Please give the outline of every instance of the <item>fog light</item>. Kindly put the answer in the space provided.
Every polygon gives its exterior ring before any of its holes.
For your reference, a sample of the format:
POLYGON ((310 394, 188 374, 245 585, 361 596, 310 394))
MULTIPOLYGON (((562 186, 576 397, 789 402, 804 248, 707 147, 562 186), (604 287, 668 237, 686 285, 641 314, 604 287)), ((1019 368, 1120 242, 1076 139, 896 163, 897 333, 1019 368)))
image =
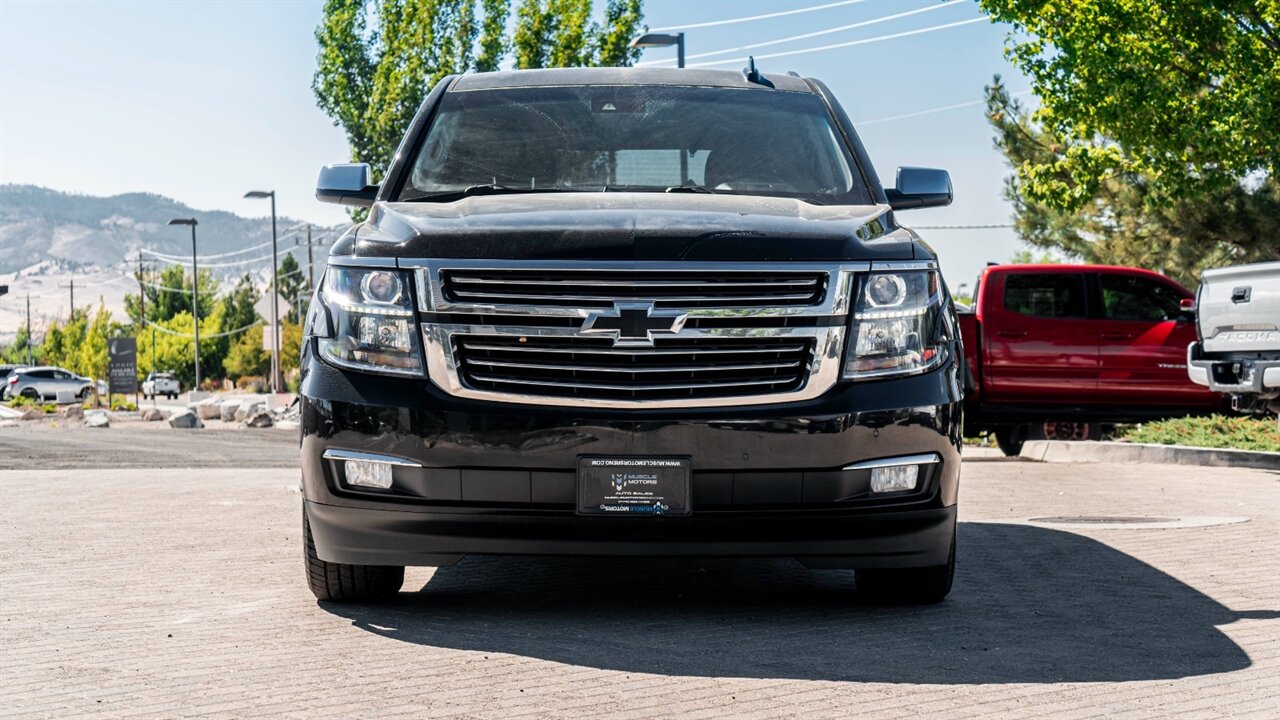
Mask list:
POLYGON ((346 460, 345 465, 345 471, 347 484, 354 486, 388 489, 392 484, 392 465, 386 463, 357 460, 346 460))
POLYGON ((919 465, 896 465, 895 466, 877 467, 872 469, 871 474, 870 485, 872 492, 879 493, 908 491, 916 489, 919 476, 919 465))

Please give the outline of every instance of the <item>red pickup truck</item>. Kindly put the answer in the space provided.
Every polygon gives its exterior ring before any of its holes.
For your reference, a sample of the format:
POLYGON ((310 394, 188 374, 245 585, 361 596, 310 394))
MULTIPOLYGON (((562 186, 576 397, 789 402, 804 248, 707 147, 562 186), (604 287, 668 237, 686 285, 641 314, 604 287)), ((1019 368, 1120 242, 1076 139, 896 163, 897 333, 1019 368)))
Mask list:
POLYGON ((1134 268, 1084 265, 995 265, 985 268, 975 289, 973 308, 957 308, 966 359, 965 435, 971 437, 990 430, 1005 454, 1017 454, 1025 440, 1040 437, 1056 439, 1096 439, 1104 424, 1140 421, 1163 417, 1210 412, 1224 407, 1223 397, 1189 381, 1186 368, 1187 346, 1196 340, 1192 292, 1159 273, 1134 268))

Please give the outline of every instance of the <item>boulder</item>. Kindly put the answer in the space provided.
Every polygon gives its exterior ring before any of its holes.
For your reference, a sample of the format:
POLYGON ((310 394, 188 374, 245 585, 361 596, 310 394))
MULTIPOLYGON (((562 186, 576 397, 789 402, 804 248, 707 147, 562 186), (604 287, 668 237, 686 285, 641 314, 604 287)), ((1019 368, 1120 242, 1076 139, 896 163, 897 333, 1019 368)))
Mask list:
POLYGON ((19 419, 24 420, 37 420, 45 418, 45 413, 42 408, 36 407, 30 407, 25 409, 19 419))
POLYGON ((254 428, 263 428, 272 427, 273 423, 271 413, 263 409, 260 409, 244 420, 245 427, 254 428))
POLYGON ((104 411, 98 411, 85 414, 84 419, 84 426, 91 428, 106 428, 110 426, 109 415, 104 411))
POLYGON ((187 429, 192 428, 202 428, 203 424, 200 419, 193 411, 184 409, 175 411, 169 416, 168 423, 173 428, 187 429))
POLYGON ((149 407, 143 409, 140 414, 140 419, 144 421, 158 421, 166 419, 163 411, 156 407, 149 407))
POLYGON ((215 398, 211 398, 200 402, 196 406, 196 414, 201 420, 210 419, 218 419, 221 417, 220 402, 215 398))
POLYGON ((235 421, 235 415, 242 402, 235 400, 221 402, 219 405, 219 416, 221 421, 228 422, 235 421))
POLYGON ((243 400, 235 413, 234 419, 238 421, 243 421, 257 412, 261 410, 265 409, 265 401, 258 399, 243 400))
POLYGON ((62 417, 69 419, 80 419, 85 418, 85 413, 82 405, 76 404, 72 404, 61 408, 60 413, 62 417))

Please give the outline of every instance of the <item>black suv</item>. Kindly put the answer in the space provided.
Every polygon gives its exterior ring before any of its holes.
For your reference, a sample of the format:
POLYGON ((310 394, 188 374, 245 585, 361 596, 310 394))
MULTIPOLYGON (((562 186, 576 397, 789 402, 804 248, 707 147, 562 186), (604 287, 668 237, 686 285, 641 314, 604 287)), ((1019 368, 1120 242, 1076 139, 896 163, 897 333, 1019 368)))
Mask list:
POLYGON ((321 600, 371 600, 398 593, 406 565, 446 566, 469 554, 645 556, 793 557, 814 568, 855 568, 861 592, 911 601, 940 601, 952 586, 960 461, 962 360, 952 303, 931 249, 895 219, 895 210, 949 204, 952 186, 945 171, 902 167, 895 189, 883 189, 848 118, 821 82, 792 75, 656 69, 568 69, 469 74, 443 79, 426 98, 380 186, 364 164, 327 166, 320 175, 317 197, 371 209, 334 247, 307 318, 301 394, 305 546, 310 587, 321 600))

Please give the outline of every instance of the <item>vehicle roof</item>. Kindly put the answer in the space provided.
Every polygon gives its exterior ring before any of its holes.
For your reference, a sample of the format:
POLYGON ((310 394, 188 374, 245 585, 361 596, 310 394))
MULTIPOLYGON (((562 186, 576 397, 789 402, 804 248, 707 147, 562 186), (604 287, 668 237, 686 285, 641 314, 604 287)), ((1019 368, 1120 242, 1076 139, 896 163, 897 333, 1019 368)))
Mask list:
POLYGON ((18 369, 24 372, 43 370, 61 370, 70 373, 70 371, 68 371, 63 368, 55 366, 20 366, 18 369))
POLYGON ((1135 267, 1092 264, 1053 263, 1044 264, 1012 264, 990 265, 985 268, 984 272, 1017 270, 1035 272, 1097 272, 1121 274, 1126 273, 1153 275, 1169 279, 1165 275, 1148 269, 1135 267))
POLYGON ((1103 274, 1121 274, 1150 276, 1172 284, 1190 293, 1187 289, 1175 280, 1161 273, 1143 268, 1094 264, 1083 264, 1056 263, 1052 264, 1018 264, 988 265, 983 272, 983 277, 994 272, 1018 271, 1027 272, 1091 272, 1103 274))
MULTIPOLYGON (((562 68, 521 70, 463 74, 451 85, 450 92, 524 87, 555 86, 626 85, 655 85, 708 87, 769 90, 767 86, 749 82, 741 71, 663 68, 625 68, 562 68)), ((761 70, 767 80, 775 85, 774 90, 813 93, 812 88, 800 77, 789 75, 784 71, 768 72, 761 70)))

